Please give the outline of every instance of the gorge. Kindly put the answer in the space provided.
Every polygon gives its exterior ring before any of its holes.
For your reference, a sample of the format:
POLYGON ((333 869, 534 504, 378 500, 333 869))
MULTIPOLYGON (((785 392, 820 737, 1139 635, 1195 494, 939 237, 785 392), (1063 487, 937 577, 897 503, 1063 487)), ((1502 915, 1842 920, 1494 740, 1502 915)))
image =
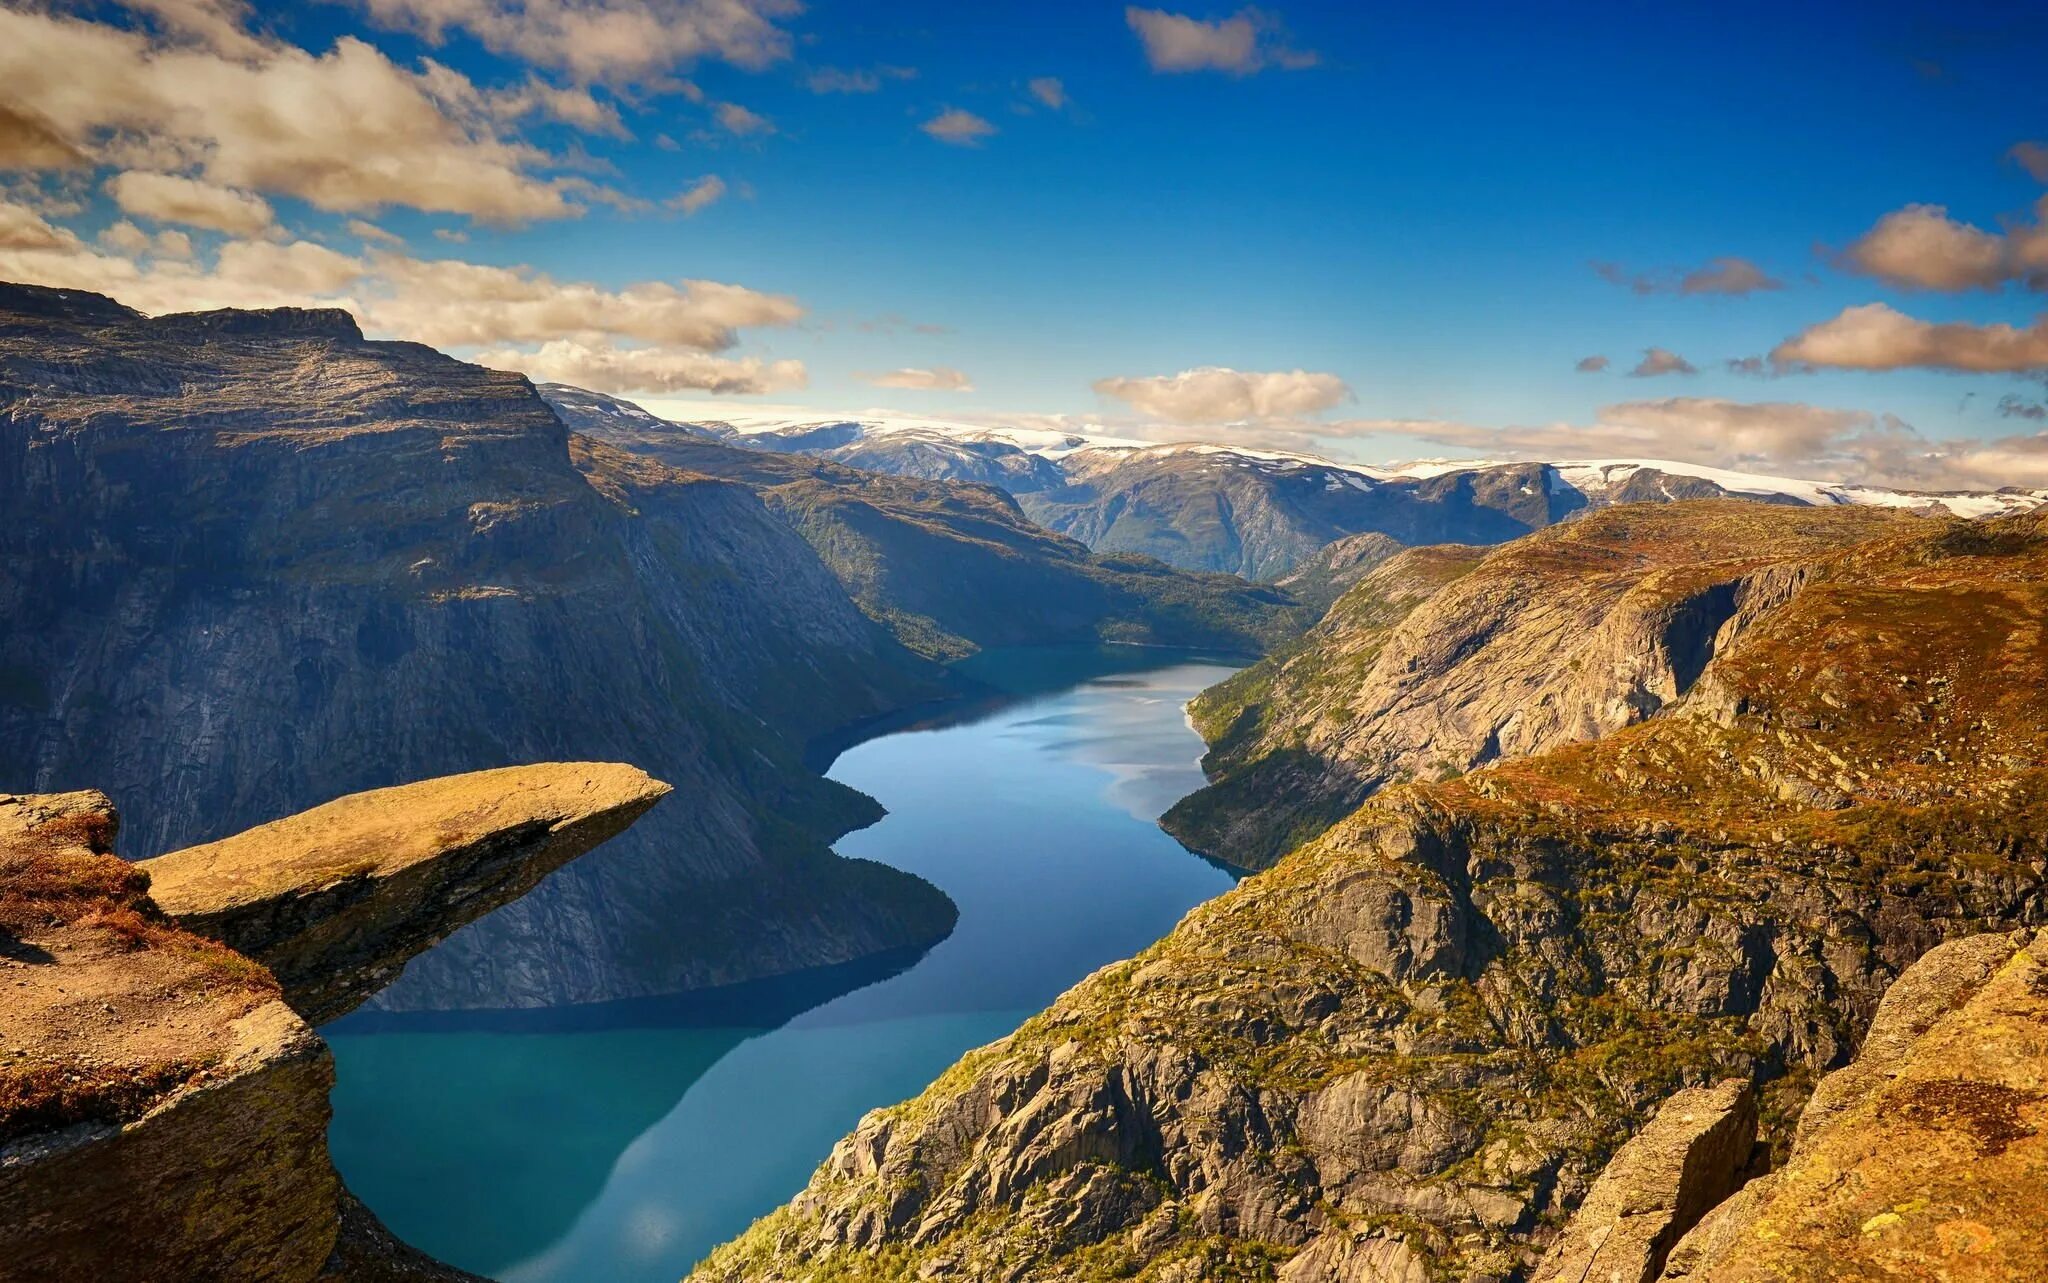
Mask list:
POLYGON ((842 754, 829 776, 878 799, 889 814, 837 844, 840 852, 897 867, 937 884, 961 909, 950 937, 886 978, 845 979, 846 993, 733 994, 720 1004, 570 1013, 551 1022, 356 1019, 324 1031, 336 1054, 338 1084, 331 1144, 348 1185, 403 1238, 445 1260, 515 1283, 588 1279, 671 1283, 711 1249, 796 1192, 814 1161, 865 1112, 914 1092, 966 1051, 1006 1034, 1077 979, 1152 942, 1188 908, 1228 888, 1231 876, 1177 847, 1153 823, 1169 802, 1195 785, 1199 742, 1183 721, 1181 704, 1230 670, 1199 658, 1124 648, 992 653, 968 662, 973 675, 1006 693, 868 740, 842 754))
MULTIPOLYGON (((1004 487, 751 447, 605 399, 364 336, 347 312, 288 309, 146 316, 92 293, 0 286, 0 565, 0 759, 22 819, 6 870, 0 1177, 38 1210, 5 1223, 22 1278, 123 1277, 138 1260, 79 1248, 117 1207, 194 1276, 448 1278, 457 1266, 522 1280, 689 1275, 700 1283, 941 1277, 1315 1283, 1547 1279, 1627 1244, 1632 1277, 1763 1278, 1854 1230, 1873 1271, 1924 1250, 2024 1272, 2028 1239, 1970 1227, 2039 1214, 2003 1193, 2043 1162, 2039 952, 2048 519, 2008 494, 1970 521, 1925 504, 1692 497, 1577 505, 1502 543, 1410 546, 1379 530, 1338 538, 1268 585, 1087 544, 1035 525, 1004 487), (1940 1206, 1829 1194, 1876 1144, 1923 1154, 1940 1206), (209 1013, 191 1034, 172 1006, 134 1056, 104 1063, 140 966, 209 1013), (625 802, 587 828, 507 781, 558 771, 625 802), (282 1086, 223 1126, 193 1107, 217 1075, 282 1086), (117 1164, 77 1187, 44 1174, 141 1138, 166 1179, 117 1164), (57 962, 128 976, 94 1008, 57 962)), ((1538 464, 1499 492, 1555 494, 1538 464)))

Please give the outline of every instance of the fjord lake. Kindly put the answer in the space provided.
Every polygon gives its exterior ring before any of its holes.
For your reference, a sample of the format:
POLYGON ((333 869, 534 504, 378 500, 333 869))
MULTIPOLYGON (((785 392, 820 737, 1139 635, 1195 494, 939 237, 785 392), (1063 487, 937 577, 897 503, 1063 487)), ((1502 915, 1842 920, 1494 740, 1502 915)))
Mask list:
POLYGON ((1202 785, 1199 739, 1184 718, 1185 701, 1235 670, 1231 659, 1164 650, 1114 647, 988 652, 961 665, 991 696, 875 733, 837 755, 828 775, 881 801, 888 815, 835 844, 839 854, 880 861, 929 879, 959 905, 958 928, 929 951, 704 995, 494 1022, 488 1014, 392 1031, 347 1021, 326 1030, 338 1067, 330 1145, 347 1185, 403 1239, 440 1259, 510 1283, 673 1283, 706 1253, 797 1193, 816 1166, 866 1111, 912 1097, 966 1051, 1001 1037, 1097 967, 1134 954, 1165 934, 1188 909, 1230 888, 1233 875, 1184 849, 1155 825, 1167 806, 1202 785))

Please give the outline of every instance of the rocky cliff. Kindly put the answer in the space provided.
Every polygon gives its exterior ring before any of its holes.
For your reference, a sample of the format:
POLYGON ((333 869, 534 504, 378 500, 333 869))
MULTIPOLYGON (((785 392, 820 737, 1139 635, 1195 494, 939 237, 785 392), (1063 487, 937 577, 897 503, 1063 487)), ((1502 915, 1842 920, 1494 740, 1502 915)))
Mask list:
MULTIPOLYGON (((2048 524, 2030 517, 1972 526, 1708 504, 1620 511, 1530 544, 1557 569, 1527 608, 1556 608, 1546 649, 1529 634, 1519 669, 1465 668, 1466 683, 1506 682, 1527 726, 1554 735, 1632 691, 1657 699, 1599 737, 1509 756, 1452 778, 1387 786, 1234 892, 1194 911, 1160 944, 1081 983, 1011 1037, 971 1054, 912 1102, 867 1116, 793 1202, 700 1266, 698 1283, 833 1278, 1421 1280, 1526 1278, 1617 1150, 1678 1090, 1736 1080, 1755 1084, 1764 1165, 1814 1152, 1795 1120, 1814 1080, 1849 1059, 1895 977, 1940 942, 2048 918, 2048 695, 2039 682, 2048 609, 2048 524)), ((1938 1090, 1860 1107, 1889 1127, 1950 1111, 1957 1148, 2034 1125, 2017 1096, 1938 1090)), ((2000 1185, 1946 1185, 1948 1203, 1884 1212, 1954 1252, 2008 1209, 2000 1185)), ((1999 1034, 1975 1071, 2007 1091, 2035 1091, 2025 1043, 1999 1034)), ((1498 617, 1440 656, 1451 660, 1516 628, 1498 617)), ((1836 1230, 1863 1207, 1818 1176, 1842 1203, 1812 1213, 1836 1230)), ((1709 1198, 1708 1183, 1669 1201, 1673 1225, 1709 1198)), ((1485 561, 1424 600, 1485 586, 1485 561)), ((1489 619, 1476 600, 1444 625, 1489 619)), ((1641 1235, 1659 1251, 1678 1230, 1641 1235)), ((1732 1137, 1708 1122, 1684 1135, 1732 1137)))
MULTIPOLYGON (((1289 594, 1224 575, 1180 572, 1145 556, 1092 553, 1083 544, 1035 525, 1006 490, 946 469, 935 479, 906 464, 890 475, 865 469, 881 460, 842 451, 822 459, 804 450, 766 451, 731 446, 687 424, 668 423, 625 401, 551 384, 543 392, 570 426, 600 442, 683 469, 745 484, 808 541, 862 609, 915 651, 940 659, 954 659, 986 647, 1105 641, 1190 646, 1257 654, 1303 628, 1311 616, 1289 594)), ((798 441, 813 446, 832 436, 828 427, 798 441)), ((1009 454, 1046 463, 1009 447, 1009 454)))
POLYGON ((103 786, 130 816, 130 850, 143 856, 214 839, 335 796, 420 777, 562 757, 629 761, 664 777, 687 798, 422 959, 379 1003, 408 1007, 515 1006, 597 1001, 730 982, 932 942, 951 928, 952 908, 932 887, 890 869, 831 856, 829 839, 876 814, 872 803, 802 769, 802 748, 813 735, 949 690, 945 677, 863 616, 809 546, 744 486, 680 472, 573 437, 523 378, 466 365, 414 344, 366 342, 342 312, 235 312, 145 318, 97 295, 8 286, 0 297, 0 637, 0 778, 42 790, 103 786))
POLYGON ((632 767, 579 763, 522 767, 414 784, 337 802, 206 848, 131 865, 112 854, 117 812, 99 792, 0 797, 0 1279, 29 1281, 417 1279, 464 1279, 397 1243, 341 1189, 325 1145, 334 1062, 309 1024, 363 998, 406 957, 626 827, 668 790, 632 767))
POLYGON ((1492 551, 1463 545, 1414 549, 1384 561, 1337 602, 1301 643, 1201 695, 1190 711, 1213 747, 1204 764, 1214 783, 1173 808, 1163 822, 1186 844, 1245 869, 1263 868, 1390 782, 1443 777, 1605 733, 1647 718, 1688 691, 1718 651, 1798 589, 1818 557, 1915 518, 1879 509, 1841 508, 1760 512, 1755 504, 1725 502, 1604 509, 1492 551))

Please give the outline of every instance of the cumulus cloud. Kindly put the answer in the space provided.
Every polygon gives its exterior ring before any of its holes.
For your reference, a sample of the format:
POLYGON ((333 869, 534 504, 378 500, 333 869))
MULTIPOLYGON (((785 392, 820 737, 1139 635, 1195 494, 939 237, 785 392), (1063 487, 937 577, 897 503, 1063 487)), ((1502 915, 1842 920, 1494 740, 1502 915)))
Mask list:
POLYGON ((998 132, 996 126, 982 117, 964 109, 950 108, 920 125, 921 130, 939 141, 962 146, 978 146, 983 139, 998 132))
POLYGON ((1697 368, 1680 355, 1667 349, 1653 346, 1645 350, 1643 357, 1635 367, 1628 372, 1631 377, 1655 377, 1674 374, 1688 375, 1697 374, 1697 368))
POLYGON ((1203 367, 1168 376, 1103 378, 1092 385, 1097 393, 1124 401, 1139 412, 1156 419, 1185 423, 1217 423, 1266 420, 1318 414, 1352 398, 1351 389, 1335 374, 1304 371, 1245 372, 1227 368, 1203 367))
POLYGON ((158 236, 145 246, 139 228, 114 232, 97 250, 27 206, 0 200, 0 278, 103 292, 148 313, 223 307, 332 306, 350 310, 371 334, 409 339, 445 348, 528 346, 563 340, 595 351, 607 344, 634 343, 710 354, 736 347, 741 330, 793 325, 805 314, 796 299, 708 280, 644 281, 613 289, 585 282, 562 281, 527 267, 478 264, 455 259, 422 259, 379 249, 355 256, 306 240, 231 240, 221 245, 210 263, 191 260, 189 241, 158 236))
POLYGON ((252 37, 231 56, 206 45, 35 10, 0 8, 0 104, 12 124, 0 128, 0 137, 21 138, 21 120, 31 120, 44 150, 56 144, 99 164, 197 177, 218 188, 297 197, 325 210, 354 214, 396 205, 508 223, 573 216, 583 209, 572 197, 590 192, 589 181, 548 177, 553 158, 502 131, 505 115, 529 109, 530 93, 494 97, 451 69, 430 61, 408 71, 362 40, 343 36, 324 55, 252 37))
POLYGON ((2038 289, 2048 284, 2048 233, 2038 226, 2020 226, 2007 233, 1993 233, 1950 218, 1944 206, 1917 204, 1884 215, 1872 229, 1850 245, 1841 256, 1842 266, 1902 288, 1942 291, 1997 290, 2008 280, 2024 279, 2038 289))
POLYGON ((1211 70, 1242 77, 1267 68, 1300 69, 1317 65, 1318 55, 1289 47, 1276 19, 1256 9, 1247 7, 1228 19, 1206 21, 1162 10, 1128 6, 1125 11, 1126 22, 1140 40, 1151 69, 1161 73, 1181 73, 1211 70))
POLYGON ((879 373, 858 373, 854 376, 878 387, 898 389, 972 392, 974 388, 968 377, 960 370, 948 367, 905 368, 879 373))
POLYGON ((750 69, 760 69, 789 56, 792 38, 778 23, 802 11, 800 0, 361 0, 370 17, 382 25, 410 31, 438 44, 453 29, 465 30, 493 52, 515 56, 533 65, 556 68, 583 82, 642 83, 661 79, 674 70, 708 58, 750 69))
POLYGON ((725 180, 717 175, 705 175, 667 201, 665 205, 688 216, 692 216, 723 198, 729 190, 725 180))
POLYGON ((1755 292, 1782 290, 1785 284, 1749 260, 1733 256, 1721 256, 1696 269, 1669 268, 1656 273, 1635 273, 1618 263, 1597 260, 1591 263, 1593 270, 1604 279, 1642 296, 1664 293, 1742 297, 1755 292))
POLYGON ((1575 370, 1582 373, 1598 373, 1606 371, 1611 365, 1610 359, 1603 355, 1588 355, 1580 360, 1575 364, 1575 370))
POLYGON ((759 357, 723 358, 696 352, 555 340, 543 344, 533 353, 510 349, 484 351, 475 358, 480 364, 523 372, 537 381, 561 382, 612 394, 704 391, 722 395, 755 395, 801 388, 807 384, 806 368, 799 360, 764 361, 759 357))
POLYGON ((1769 354, 1772 365, 1779 370, 1829 368, 1877 371, 1918 368, 1970 373, 2014 373, 2048 369, 2048 315, 2023 328, 2009 324, 1934 323, 1908 316, 1881 302, 1847 308, 1834 318, 1810 327, 1779 345, 1769 354))
POLYGON ((1027 87, 1031 95, 1047 108, 1057 111, 1065 107, 1070 101, 1062 81, 1054 77, 1038 77, 1030 80, 1027 87))
POLYGON ((2048 403, 2027 401, 2015 395, 2007 395, 1997 404, 1996 411, 2001 417, 2040 421, 2048 420, 2048 403))
POLYGON ((254 236, 269 230, 275 219, 270 203, 253 194, 178 175, 131 170, 111 177, 105 187, 123 212, 136 217, 208 229, 239 236, 254 236))

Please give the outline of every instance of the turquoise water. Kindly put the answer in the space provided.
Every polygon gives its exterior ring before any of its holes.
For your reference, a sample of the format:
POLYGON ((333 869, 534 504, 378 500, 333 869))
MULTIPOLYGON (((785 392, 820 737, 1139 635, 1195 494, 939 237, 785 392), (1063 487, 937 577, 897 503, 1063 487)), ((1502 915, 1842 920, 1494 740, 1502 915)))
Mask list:
POLYGON ((860 743, 837 757, 828 774, 881 800, 889 816, 836 844, 842 854, 876 859, 931 879, 960 905, 956 932, 921 957, 890 959, 685 1003, 639 1005, 545 1030, 327 1031, 338 1065, 332 1152, 348 1184, 397 1234, 438 1258, 513 1283, 673 1283, 706 1252, 794 1194, 834 1143, 866 1110, 912 1096, 967 1050, 1004 1035, 1086 973, 1155 941, 1189 908, 1229 888, 1231 876, 1184 850, 1153 823, 1170 803, 1200 785, 1199 742, 1181 713, 1186 699, 1233 671, 1228 663, 1122 648, 1021 652, 977 657, 968 670, 1010 696, 860 743))

